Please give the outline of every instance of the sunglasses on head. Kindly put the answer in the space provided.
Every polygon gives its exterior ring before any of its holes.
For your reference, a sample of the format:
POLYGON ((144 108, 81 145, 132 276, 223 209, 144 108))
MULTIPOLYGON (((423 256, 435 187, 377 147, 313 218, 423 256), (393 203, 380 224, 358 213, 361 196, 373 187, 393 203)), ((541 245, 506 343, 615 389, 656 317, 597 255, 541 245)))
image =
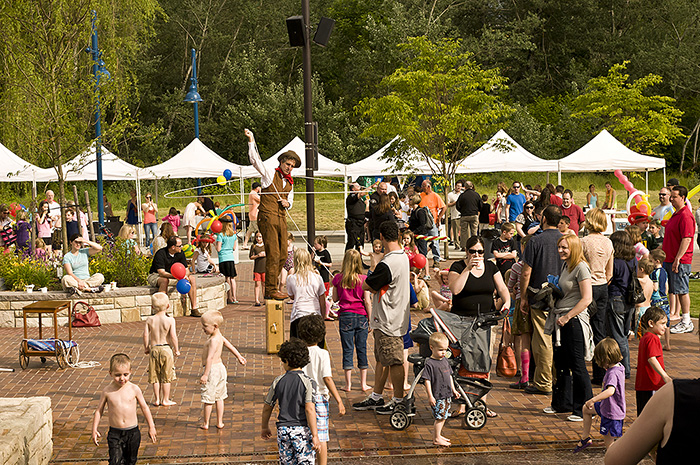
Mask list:
POLYGON ((484 250, 482 249, 468 249, 468 251, 470 254, 477 255, 482 255, 484 254, 484 250))

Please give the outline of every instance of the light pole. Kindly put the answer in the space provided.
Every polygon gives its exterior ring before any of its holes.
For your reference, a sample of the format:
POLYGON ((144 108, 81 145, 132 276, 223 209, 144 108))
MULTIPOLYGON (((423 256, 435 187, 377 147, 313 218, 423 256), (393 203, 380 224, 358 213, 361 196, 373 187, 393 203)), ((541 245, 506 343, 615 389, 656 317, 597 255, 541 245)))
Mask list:
POLYGON ((95 106, 95 125, 96 145, 95 150, 96 156, 98 211, 98 219, 100 226, 104 226, 104 204, 103 183, 102 160, 101 145, 102 147, 101 130, 100 91, 100 78, 103 74, 107 79, 111 78, 109 72, 106 70, 104 61, 101 59, 102 54, 98 46, 98 39, 96 26, 97 20, 97 12, 92 9, 92 27, 91 46, 86 48, 86 52, 91 54, 93 63, 92 67, 94 80, 95 106))
MULTIPOLYGON (((199 138, 199 127, 198 106, 198 102, 203 101, 198 91, 197 75, 196 52, 194 48, 191 49, 192 69, 192 73, 190 79, 190 85, 187 93, 184 99, 185 102, 193 103, 194 115, 195 138, 199 138)), ((200 178, 197 179, 198 195, 202 195, 201 186, 201 180, 200 178)))

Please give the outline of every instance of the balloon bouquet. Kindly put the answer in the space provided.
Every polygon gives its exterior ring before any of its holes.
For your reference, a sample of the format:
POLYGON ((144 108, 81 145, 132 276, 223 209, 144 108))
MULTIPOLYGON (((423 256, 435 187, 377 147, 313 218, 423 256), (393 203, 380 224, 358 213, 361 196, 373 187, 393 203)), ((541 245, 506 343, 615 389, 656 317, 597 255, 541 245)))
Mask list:
MULTIPOLYGON (((629 195, 626 206, 626 210, 628 213, 628 220, 630 224, 636 224, 643 221, 647 221, 652 216, 651 207, 648 201, 648 196, 645 192, 635 189, 631 182, 619 169, 614 171, 615 175, 629 193, 629 195), (632 205, 632 201, 634 201, 634 205, 632 205)), ((665 221, 661 223, 665 226, 665 221)))
MULTIPOLYGON (((207 211, 207 216, 198 223, 195 229, 197 234, 192 244, 187 244, 183 245, 182 251, 188 259, 192 257, 197 243, 206 242, 211 243, 215 242, 215 238, 207 232, 211 231, 214 235, 219 233, 223 230, 223 225, 220 219, 228 216, 235 223, 235 213, 233 208, 242 206, 246 204, 233 204, 227 206, 217 215, 213 210, 207 211), (204 223, 207 223, 201 234, 199 232, 204 223)), ((176 287, 177 291, 181 294, 186 294, 191 290, 191 285, 186 278, 186 269, 181 263, 176 263, 171 268, 171 273, 178 281, 176 287)), ((217 177, 217 183, 224 187, 232 177, 232 170, 226 169, 223 174, 217 177)))

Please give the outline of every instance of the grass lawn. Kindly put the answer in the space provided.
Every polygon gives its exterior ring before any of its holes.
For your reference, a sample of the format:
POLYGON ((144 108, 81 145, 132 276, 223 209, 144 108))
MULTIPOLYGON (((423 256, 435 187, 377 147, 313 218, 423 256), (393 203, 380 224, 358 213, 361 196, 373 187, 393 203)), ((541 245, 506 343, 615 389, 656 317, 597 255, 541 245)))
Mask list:
POLYGON ((700 302, 700 280, 693 279, 689 281, 689 286, 691 301, 691 307, 690 311, 693 318, 697 318, 700 317, 700 307, 698 307, 697 303, 700 302))

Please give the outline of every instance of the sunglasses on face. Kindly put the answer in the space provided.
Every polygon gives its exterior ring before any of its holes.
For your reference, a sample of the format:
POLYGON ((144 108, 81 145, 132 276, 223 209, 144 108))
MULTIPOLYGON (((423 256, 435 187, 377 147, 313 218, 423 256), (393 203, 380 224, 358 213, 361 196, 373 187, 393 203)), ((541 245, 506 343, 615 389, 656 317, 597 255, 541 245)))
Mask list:
POLYGON ((484 255, 484 250, 482 249, 468 249, 468 251, 470 254, 477 255, 484 255))

